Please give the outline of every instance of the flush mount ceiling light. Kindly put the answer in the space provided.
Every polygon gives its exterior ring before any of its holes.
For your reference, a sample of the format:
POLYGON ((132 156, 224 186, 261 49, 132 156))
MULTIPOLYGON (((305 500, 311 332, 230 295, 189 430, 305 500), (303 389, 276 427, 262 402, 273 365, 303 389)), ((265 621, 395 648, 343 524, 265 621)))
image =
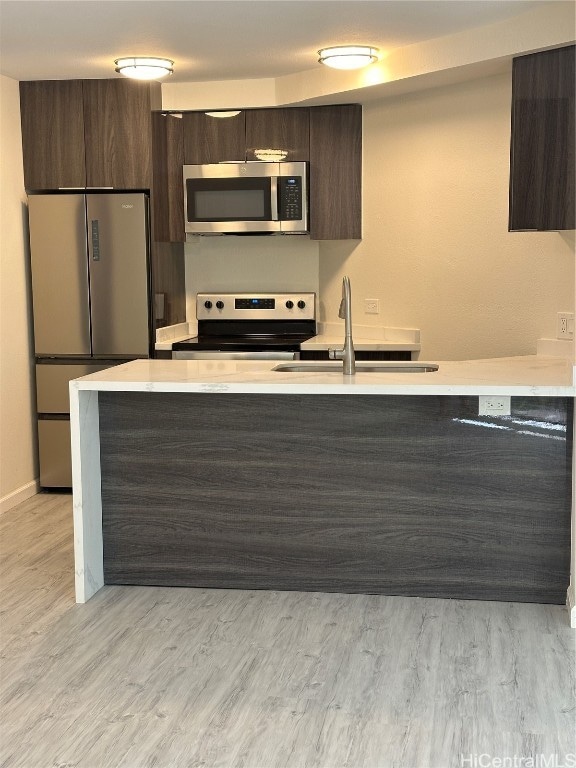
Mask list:
POLYGON ((339 69, 357 69, 368 65, 378 60, 378 49, 370 46, 352 45, 336 46, 318 50, 319 62, 331 67, 339 69))
POLYGON ((173 73, 173 61, 168 59, 156 57, 124 57, 115 60, 116 67, 115 71, 127 77, 144 80, 148 80, 157 79, 173 73))
POLYGON ((288 152, 286 150, 278 149, 255 149, 254 152, 255 155, 259 160, 267 162, 280 162, 284 160, 287 156, 288 152))

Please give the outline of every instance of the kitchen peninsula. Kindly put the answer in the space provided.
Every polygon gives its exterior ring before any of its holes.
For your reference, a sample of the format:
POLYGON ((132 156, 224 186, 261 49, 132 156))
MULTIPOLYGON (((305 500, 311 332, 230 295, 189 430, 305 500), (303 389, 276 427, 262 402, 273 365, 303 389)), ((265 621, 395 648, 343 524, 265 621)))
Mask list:
POLYGON ((572 363, 562 358, 528 356, 440 363, 438 371, 425 373, 306 373, 273 371, 274 363, 259 361, 179 361, 139 360, 75 380, 70 385, 71 402, 77 602, 85 602, 106 583, 311 590, 564 603, 569 576, 573 374, 572 363), (511 397, 511 415, 479 416, 479 396, 511 397))

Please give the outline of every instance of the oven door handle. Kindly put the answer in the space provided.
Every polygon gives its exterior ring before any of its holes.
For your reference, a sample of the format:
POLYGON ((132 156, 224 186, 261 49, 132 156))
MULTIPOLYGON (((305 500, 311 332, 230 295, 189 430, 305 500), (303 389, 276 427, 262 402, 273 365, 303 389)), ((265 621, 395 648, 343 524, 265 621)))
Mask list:
POLYGON ((197 351, 180 350, 172 352, 172 359, 189 360, 289 360, 294 360, 299 358, 299 352, 279 351, 246 351, 242 352, 238 351, 197 351))

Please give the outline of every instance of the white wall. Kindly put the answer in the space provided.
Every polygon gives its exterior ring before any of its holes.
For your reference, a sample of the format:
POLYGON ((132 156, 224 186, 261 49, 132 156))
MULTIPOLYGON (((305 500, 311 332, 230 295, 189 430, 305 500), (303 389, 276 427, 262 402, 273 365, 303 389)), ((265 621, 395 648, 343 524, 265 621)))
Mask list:
POLYGON ((238 291, 283 292, 319 292, 319 243, 304 236, 211 236, 193 238, 185 247, 187 318, 194 323, 196 311, 195 298, 197 292, 238 291))
POLYGON ((24 182, 23 177, 18 82, 0 75, 0 152, 2 159, 0 166, 0 414, 1 421, 0 440, 0 510, 7 509, 37 491, 37 468, 35 464, 35 441, 33 372, 33 362, 26 248, 27 239, 24 182))
POLYGON ((422 329, 422 359, 459 359, 534 354, 538 337, 555 338, 556 312, 574 307, 574 233, 511 233, 507 232, 511 79, 508 73, 370 103, 364 106, 363 239, 360 243, 326 242, 320 247, 320 285, 322 320, 336 321, 341 292, 341 277, 347 273, 351 278, 355 323, 422 329), (381 315, 364 314, 363 298, 380 299, 381 315))

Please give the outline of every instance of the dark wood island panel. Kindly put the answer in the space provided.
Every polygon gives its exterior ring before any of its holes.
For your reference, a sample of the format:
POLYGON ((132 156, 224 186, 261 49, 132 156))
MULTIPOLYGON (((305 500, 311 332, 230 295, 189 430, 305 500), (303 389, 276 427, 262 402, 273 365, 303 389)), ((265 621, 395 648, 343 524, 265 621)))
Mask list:
POLYGON ((478 417, 478 398, 453 396, 290 395, 207 393, 99 393, 105 583, 377 593, 479 599, 564 603, 569 579, 572 403, 571 399, 514 396, 512 418, 478 417))

